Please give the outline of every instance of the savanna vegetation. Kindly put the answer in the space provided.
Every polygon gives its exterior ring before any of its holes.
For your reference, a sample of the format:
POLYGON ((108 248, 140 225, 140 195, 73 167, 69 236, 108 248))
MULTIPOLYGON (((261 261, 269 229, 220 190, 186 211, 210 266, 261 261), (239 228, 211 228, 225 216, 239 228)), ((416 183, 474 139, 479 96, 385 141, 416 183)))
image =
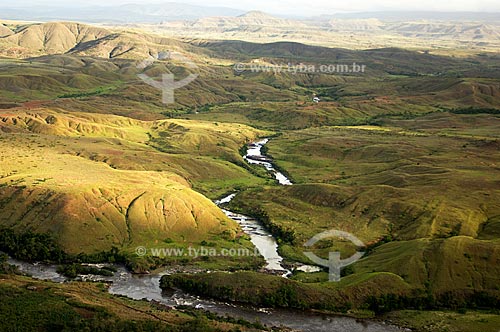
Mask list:
MULTIPOLYGON (((0 38, 0 147, 0 249, 19 259, 70 264, 59 270, 70 276, 95 271, 80 265, 84 262, 125 262, 134 272, 146 272, 163 265, 195 265, 204 269, 236 272, 170 276, 162 279, 163 288, 178 287, 201 295, 274 307, 323 310, 364 315, 367 311, 421 329, 443 315, 438 326, 458 331, 476 321, 485 332, 498 322, 500 259, 500 120, 499 58, 494 52, 454 57, 393 48, 358 51, 305 45, 289 42, 266 44, 232 41, 177 40, 128 31, 115 31, 73 23, 37 23, 23 26, 0 38), (232 192, 239 192, 228 208, 259 218, 277 239, 286 266, 293 271, 299 262, 310 263, 303 253, 304 243, 315 234, 333 228, 353 233, 365 243, 366 256, 343 271, 341 283, 328 283, 326 271, 311 274, 295 271, 290 280, 257 272, 264 264, 260 257, 137 257, 135 247, 185 248, 209 243, 212 248, 254 248, 248 237, 212 201, 232 192), (338 62, 366 64, 367 72, 347 74, 233 71, 233 63, 300 63, 316 66, 338 62), (265 152, 295 184, 281 187, 264 169, 248 165, 241 156, 245 145, 261 137, 272 137, 265 152), (140 72, 158 80, 164 72, 183 77, 195 73, 199 75, 193 83, 175 91, 175 104, 163 105, 160 91, 138 79, 140 72), (198 68, 187 68, 182 64, 161 59, 141 69, 141 60, 166 48, 185 54, 198 68)), ((170 311, 158 313, 149 304, 110 297, 95 285, 81 284, 55 285, 17 277, 2 277, 2 328, 7 331, 19 320, 19 330, 137 330, 196 331, 256 329, 170 311), (22 305, 37 315, 18 317, 22 305)), ((345 258, 359 248, 334 239, 320 242, 313 250, 323 258, 331 251, 340 251, 345 258)), ((12 272, 3 261, 2 270, 12 272)))
POLYGON ((5 331, 45 331, 49 332, 58 331, 157 331, 180 332, 187 331, 210 332, 261 331, 265 329, 243 321, 237 322, 201 312, 192 310, 173 309, 165 306, 144 301, 135 301, 107 294, 106 286, 102 284, 78 283, 59 284, 34 280, 25 277, 2 275, 2 282, 0 288, 0 330, 5 331))

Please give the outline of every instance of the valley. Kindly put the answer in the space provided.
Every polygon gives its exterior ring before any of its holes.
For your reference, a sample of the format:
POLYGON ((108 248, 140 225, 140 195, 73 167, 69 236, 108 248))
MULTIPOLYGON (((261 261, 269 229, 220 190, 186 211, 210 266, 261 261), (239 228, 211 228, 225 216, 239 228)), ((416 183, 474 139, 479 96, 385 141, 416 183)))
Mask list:
MULTIPOLYGON (((374 330, 387 331, 379 321, 420 331, 497 331, 500 296, 500 63, 497 26, 491 22, 479 28, 469 21, 465 25, 383 22, 372 19, 325 19, 306 23, 253 12, 242 16, 224 18, 204 17, 195 21, 89 25, 84 23, 3 21, 0 30, 0 250, 28 265, 42 263, 51 266, 90 263, 109 264, 129 279, 126 284, 71 281, 62 284, 30 279, 6 267, 0 275, 6 322, 12 322, 15 315, 6 309, 26 298, 31 306, 43 300, 67 313, 58 322, 82 328, 102 321, 105 327, 135 324, 144 330, 189 331, 217 331, 308 330, 307 321, 318 330, 342 326, 344 318, 353 331, 364 331, 363 318, 374 330), (343 269, 341 282, 328 282, 328 268, 300 269, 313 264, 304 253, 304 244, 315 235, 333 229, 356 235, 365 245, 360 249, 344 239, 321 240, 311 250, 323 258, 336 250, 343 259, 362 249, 364 257, 343 269), (253 71, 251 65, 319 66, 356 63, 367 67, 364 73, 287 72, 253 71), (172 74, 178 80, 195 73, 195 81, 174 91, 175 103, 162 104, 162 91, 140 80, 141 73, 159 81, 164 74, 172 74), (201 248, 255 252, 255 246, 265 255, 156 256, 149 253, 150 248, 182 249, 201 248), (202 302, 216 301, 225 308, 207 313, 195 310, 193 303, 176 304, 160 293, 174 290, 202 302), (106 293, 116 285, 118 294, 138 299, 139 294, 154 302, 134 301, 106 293), (191 65, 174 58, 160 58, 160 51, 184 55, 191 65), (386 41, 372 30, 396 33, 399 38, 386 41), (225 302, 253 308, 246 315, 225 302), (291 323, 274 330, 280 320, 291 319, 291 323), (326 41, 340 34, 346 35, 335 44, 326 41), (276 316, 266 316, 253 310, 271 310, 276 316), (351 39, 344 32, 364 30, 351 39), (294 310, 300 312, 300 320, 293 321, 294 310), (138 254, 137 248, 146 248, 146 255, 138 254), (329 318, 332 325, 320 324, 329 318)), ((48 323, 51 310, 39 314, 48 323)))

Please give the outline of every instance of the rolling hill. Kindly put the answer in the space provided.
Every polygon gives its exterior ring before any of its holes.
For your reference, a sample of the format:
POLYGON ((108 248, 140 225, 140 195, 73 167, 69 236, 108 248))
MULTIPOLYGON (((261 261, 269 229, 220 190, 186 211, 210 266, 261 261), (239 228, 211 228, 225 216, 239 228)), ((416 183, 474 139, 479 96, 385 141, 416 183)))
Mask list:
POLYGON ((143 59, 152 54, 162 51, 168 46, 173 51, 179 43, 170 39, 122 31, 113 31, 103 28, 77 23, 61 22, 40 23, 25 25, 15 32, 0 39, 0 44, 3 48, 2 54, 7 56, 22 57, 22 58, 53 54, 70 54, 92 56, 103 58, 116 58, 143 59))
POLYGON ((154 244, 168 239, 179 242, 218 239, 232 240, 238 226, 229 219, 207 198, 192 190, 191 183, 212 183, 224 175, 224 181, 245 181, 245 170, 229 163, 241 158, 237 152, 240 145, 260 132, 241 125, 220 125, 174 121, 144 122, 121 117, 72 113, 68 114, 45 109, 38 109, 27 112, 6 112, 1 113, 0 136, 3 147, 0 158, 2 162, 0 186, 1 224, 15 229, 54 234, 63 248, 70 253, 102 251, 115 246, 125 249, 139 245, 154 244), (219 147, 219 142, 227 142, 219 147))
POLYGON ((170 21, 159 24, 139 24, 133 25, 154 32, 171 36, 183 36, 188 38, 238 40, 257 42, 295 41, 307 44, 357 49, 397 47, 438 52, 443 48, 459 53, 469 53, 473 50, 486 50, 494 52, 498 49, 500 28, 498 14, 474 13, 444 13, 440 16, 419 15, 419 13, 388 13, 387 18, 383 13, 360 13, 349 15, 324 15, 312 18, 294 19, 285 19, 258 12, 250 12, 245 15, 234 17, 205 17, 195 20, 170 21))
POLYGON ((130 31, 105 29, 76 23, 37 23, 18 28, 14 34, 0 39, 0 53, 10 58, 1 59, 2 73, 0 77, 0 101, 2 108, 44 106, 84 112, 117 114, 145 120, 184 116, 192 118, 212 117, 207 112, 222 114, 216 119, 231 122, 234 115, 247 124, 270 128, 284 124, 292 128, 303 128, 310 125, 340 124, 344 121, 363 121, 372 116, 403 111, 417 112, 465 106, 484 107, 498 107, 498 56, 485 54, 466 58, 455 58, 393 48, 358 51, 313 46, 288 42, 264 44, 235 41, 179 40, 130 31), (342 64, 350 65, 354 63, 366 65, 365 73, 303 73, 263 71, 254 72, 250 69, 255 64, 316 66, 342 64), (144 83, 137 75, 143 73, 158 80, 163 73, 174 73, 177 79, 193 74, 199 75, 195 81, 175 92, 175 104, 166 106, 161 103, 161 91, 144 83), (165 50, 175 51, 187 57, 198 68, 188 68, 180 61, 160 60, 144 69, 138 68, 139 61, 165 50), (320 105, 310 105, 312 95, 318 95, 325 102, 320 105), (235 72, 232 65, 239 62, 248 68, 242 72, 235 72), (256 108, 253 103, 260 103, 256 108))
POLYGON ((3 24, 0 24, 0 37, 5 37, 10 35, 14 33, 13 31, 8 28, 8 27, 3 24))
MULTIPOLYGON (((345 277, 340 284, 327 284, 325 271, 307 275, 295 269, 292 280, 251 272, 204 274, 174 279, 182 285, 216 285, 207 295, 223 295, 223 299, 258 301, 267 293, 272 304, 299 291, 301 298, 295 305, 300 308, 310 299, 315 309, 355 309, 382 311, 380 300, 429 301, 451 298, 480 300, 483 293, 498 300, 499 204, 499 158, 500 58, 479 48, 458 57, 444 45, 447 56, 427 52, 418 45, 411 50, 392 47, 358 50, 315 46, 287 41, 260 43, 235 40, 177 39, 147 33, 137 24, 131 29, 94 27, 78 23, 55 22, 6 25, 0 38, 0 227, 52 233, 65 251, 91 253, 116 247, 130 255, 137 245, 179 247, 209 244, 215 248, 252 247, 237 225, 211 201, 237 191, 230 209, 261 218, 278 239, 279 250, 291 271, 300 263, 310 263, 303 254, 305 240, 329 228, 352 232, 367 244, 367 256, 344 271, 345 277), (272 137, 265 150, 278 169, 293 180, 293 186, 279 186, 264 169, 247 165, 241 155, 245 145, 261 137, 272 137), (179 78, 196 73, 197 80, 175 92, 174 104, 162 104, 161 91, 140 81, 139 73, 158 80, 169 72, 179 78), (355 63, 367 65, 364 73, 293 72, 285 68, 355 63), (166 49, 184 54, 195 66, 164 58, 138 67, 141 61, 166 49), (235 70, 234 63, 242 63, 243 70, 235 70)), ((215 34, 250 35, 274 33, 276 40, 288 39, 276 32, 288 25, 290 30, 311 28, 255 11, 239 17, 203 19, 187 24, 212 27, 215 34)), ((352 29, 369 36, 373 29, 384 32, 389 23, 375 20, 334 21, 327 17, 312 29, 322 29, 321 36, 331 37, 328 29, 340 31, 354 44, 359 41, 344 32, 352 29)), ((230 260, 200 259, 195 262, 208 269, 257 268, 259 261, 241 257, 230 260)), ((459 26, 421 25, 396 27, 406 33, 449 35, 466 33, 459 26)), ((327 241, 317 248, 320 255, 337 248, 345 253, 355 248, 327 241)), ((490 24, 479 27, 479 34, 488 33, 490 24)), ((472 303, 453 303, 455 309, 472 303)), ((418 37, 400 37, 409 43, 418 37)), ((167 262, 185 264, 184 259, 167 262)))

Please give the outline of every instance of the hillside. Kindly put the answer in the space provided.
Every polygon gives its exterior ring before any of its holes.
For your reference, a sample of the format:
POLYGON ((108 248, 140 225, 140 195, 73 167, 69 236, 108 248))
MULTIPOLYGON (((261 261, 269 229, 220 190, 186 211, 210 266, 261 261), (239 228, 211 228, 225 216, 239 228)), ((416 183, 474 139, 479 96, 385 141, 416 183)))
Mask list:
POLYGON ((113 296, 105 293, 106 285, 95 283, 56 283, 44 281, 37 281, 30 278, 12 275, 1 274, 2 280, 0 287, 0 329, 7 332, 14 326, 19 331, 25 331, 36 330, 42 332, 52 332, 56 329, 85 330, 96 331, 137 331, 188 332, 198 328, 207 331, 221 331, 228 332, 236 330, 254 332, 263 330, 251 327, 251 324, 242 325, 188 309, 180 310, 171 308, 161 304, 142 301, 135 301, 123 297, 113 296))
MULTIPOLYGON (((405 308, 417 310, 498 307, 498 281, 500 252, 499 233, 500 200, 498 158, 498 128, 500 124, 498 111, 492 110, 491 114, 464 110, 451 112, 437 112, 421 116, 389 115, 377 117, 378 125, 321 127, 287 131, 271 140, 266 151, 294 182, 293 186, 266 186, 241 192, 229 204, 229 209, 260 218, 279 240, 279 250, 291 269, 299 262, 310 263, 304 255, 304 243, 315 235, 330 229, 347 231, 365 242, 364 257, 343 271, 343 277, 339 283, 327 282, 327 272, 305 273, 295 270, 291 280, 249 272, 214 274, 179 274, 162 277, 162 288, 174 287, 223 300, 235 300, 274 307, 309 308, 347 312, 368 308, 378 313, 405 308)), ((328 252, 340 251, 343 257, 349 256, 357 249, 342 239, 320 241, 312 250, 321 257, 327 257, 328 252)), ((430 317, 442 314, 424 312, 430 317)), ((474 327, 463 331, 477 331, 474 327)))
POLYGON ((438 109, 469 106, 478 107, 498 107, 498 57, 492 54, 461 58, 446 57, 393 48, 360 51, 312 46, 288 42, 264 44, 235 41, 178 40, 127 31, 114 32, 99 28, 70 23, 31 24, 7 38, 0 38, 0 43, 11 37, 20 42, 28 35, 57 44, 60 39, 73 41, 59 50, 22 47, 12 43, 3 50, 8 58, 0 59, 2 70, 0 77, 0 108, 19 107, 23 109, 39 106, 84 112, 113 114, 144 120, 157 120, 166 116, 234 122, 235 117, 245 124, 273 129, 284 125, 290 128, 304 128, 311 125, 329 125, 362 120, 379 114, 398 113, 403 110, 420 113, 438 109), (174 73, 176 81, 190 74, 198 75, 194 82, 175 91, 175 105, 164 105, 161 101, 161 91, 143 82, 137 75, 145 74, 159 81, 163 73, 174 73), (292 72, 285 68, 278 73, 273 70, 251 71, 252 67, 259 63, 272 65, 313 66, 317 68, 324 66, 363 64, 366 68, 364 73, 334 72, 292 72), (188 69, 182 61, 166 59, 156 61, 144 69, 138 67, 139 61, 164 50, 172 50, 187 57, 195 65, 188 69), (314 93, 324 102, 318 106, 310 103, 314 93), (242 63, 246 70, 236 73, 233 67, 235 63, 242 63))
POLYGON ((16 44, 17 46, 31 50, 41 50, 49 54, 66 52, 79 44, 100 39, 110 34, 107 30, 95 28, 75 23, 49 23, 41 25, 31 25, 19 31, 15 34, 4 39, 6 42, 16 44))
POLYGON ((3 24, 0 24, 0 38, 8 36, 14 33, 13 31, 8 28, 8 27, 3 24))
POLYGON ((244 170, 223 160, 236 161, 238 148, 243 142, 254 138, 258 131, 239 125, 220 125, 172 121, 144 122, 113 116, 62 113, 44 109, 25 112, 6 112, 1 113, 0 134, 3 148, 0 154, 1 165, 0 196, 0 223, 20 231, 28 229, 38 232, 54 234, 64 249, 71 253, 102 251, 116 246, 124 249, 161 242, 168 238, 174 241, 232 240, 237 231, 237 225, 230 220, 209 200, 191 189, 191 183, 217 187, 216 181, 224 174, 225 181, 247 181, 244 170), (221 141, 227 142, 223 148, 215 145, 221 141), (163 142, 168 136, 169 144, 163 142))
POLYGON ((257 42, 293 41, 313 45, 358 49, 396 47, 432 51, 440 54, 442 48, 460 54, 471 54, 473 50, 486 50, 494 52, 498 49, 500 29, 498 16, 469 13, 445 13, 440 17, 431 17, 426 19, 412 18, 407 18, 408 13, 393 13, 394 17, 385 17, 380 13, 369 13, 357 15, 325 15, 313 18, 295 19, 284 19, 260 12, 252 12, 236 17, 204 17, 196 20, 170 21, 159 24, 137 24, 141 28, 170 36, 183 36, 188 38, 238 40, 257 42))
POLYGON ((92 56, 106 59, 119 58, 142 60, 153 54, 166 51, 175 51, 180 50, 189 54, 188 46, 183 42, 155 35, 145 34, 119 29, 109 29, 71 22, 50 22, 48 23, 35 23, 22 25, 15 31, 0 37, 1 55, 16 58, 26 58, 44 55, 61 54, 69 54, 83 56, 92 56))
POLYGON ((497 25, 476 23, 462 24, 458 24, 439 22, 432 23, 422 22, 409 22, 390 25, 385 29, 388 31, 394 31, 408 37, 417 37, 419 36, 431 39, 436 39, 440 38, 466 40, 496 40, 500 39, 500 32, 497 25))
MULTIPOLYGON (((393 12, 389 11, 330 15, 326 12, 322 16, 298 18, 283 18, 259 11, 252 11, 245 13, 241 10, 229 8, 199 6, 171 2, 160 4, 92 5, 74 8, 68 7, 47 6, 42 10, 35 8, 18 8, 14 5, 5 5, 0 8, 1 19, 15 19, 41 22, 64 21, 75 21, 99 23, 114 30, 132 29, 139 32, 153 32, 166 37, 175 38, 222 40, 241 40, 255 42, 293 41, 313 45, 359 49, 398 47, 444 54, 448 51, 460 56, 473 54, 483 51, 494 52, 498 49, 500 40, 500 27, 498 13, 466 12, 393 12)), ((12 33, 0 27, 0 38, 12 33)), ((131 42, 126 38, 121 43, 127 44, 131 42)), ((132 42, 137 46, 141 44, 132 42)))
POLYGON ((343 126, 314 128, 288 132, 270 142, 268 152, 293 180, 296 185, 245 191, 234 199, 231 206, 260 216, 280 234, 287 234, 280 246, 281 253, 293 261, 307 261, 303 255, 303 243, 316 234, 326 229, 340 229, 355 234, 366 244, 380 243, 371 253, 352 266, 353 278, 365 276, 375 272, 389 272, 399 276, 412 287, 423 287, 428 282, 433 292, 439 293, 457 289, 496 289, 499 245, 498 241, 500 206, 498 155, 498 114, 462 114, 436 113, 408 119, 398 115, 379 117, 379 126, 343 126))
POLYGON ((192 21, 187 21, 165 22, 160 25, 161 28, 174 28, 182 30, 201 30, 199 31, 222 33, 233 31, 254 33, 258 32, 263 34, 277 32, 288 27, 290 29, 295 29, 298 27, 307 27, 303 24, 293 20, 277 18, 263 12, 256 11, 252 11, 236 17, 207 17, 192 21))
MULTIPOLYGON (((47 233, 68 253, 97 253, 117 247, 120 259, 136 272, 144 272, 163 265, 199 273, 164 278, 165 283, 226 301, 242 301, 258 305, 335 311, 364 316, 399 309, 492 309, 498 308, 500 212, 500 58, 497 52, 486 52, 495 42, 466 40, 457 50, 453 34, 469 38, 494 31, 494 22, 461 31, 465 24, 408 22, 395 28, 411 35, 396 40, 411 43, 411 49, 395 47, 345 49, 343 39, 357 45, 360 39, 393 38, 383 20, 358 18, 350 21, 327 17, 303 25, 256 11, 237 17, 206 18, 174 24, 209 26, 221 39, 183 38, 181 29, 174 38, 144 32, 159 26, 95 27, 78 23, 6 23, 0 44, 0 228, 47 233), (245 225, 240 227, 212 202, 235 192, 235 197, 225 208, 259 219, 277 241, 258 233, 284 258, 283 266, 293 272, 289 278, 262 273, 262 257, 254 256, 140 257, 134 253, 136 247, 173 248, 254 249, 245 225), (312 264, 303 253, 306 241, 318 233, 333 229, 352 233, 365 243, 366 256, 342 271, 342 282, 329 284, 326 270, 308 274, 298 269, 301 264, 312 264), (266 136, 271 139, 261 150, 294 185, 280 186, 267 168, 249 164, 242 156, 250 143, 266 136), (174 74, 176 81, 195 74, 195 81, 174 91, 174 103, 162 103, 163 91, 140 80, 141 73, 159 82, 165 74, 174 74), (344 35, 333 48, 285 40, 314 35, 323 38, 344 35), (162 50, 184 55, 189 61, 157 55, 162 50), (241 33, 260 41, 224 40, 228 35, 238 39, 241 33), (337 69, 337 65, 365 66, 363 71, 337 69), (431 49, 447 38, 454 39, 441 46, 439 55, 431 49), (432 43, 427 38, 431 33, 437 36, 432 43), (280 34, 287 25, 291 34, 280 34), (261 42, 272 34, 271 43, 261 42)), ((323 258, 338 250, 344 257, 360 248, 334 239, 320 242, 311 249, 323 258)), ((19 242, 23 235, 4 236, 3 248, 14 248, 29 259, 32 248, 17 250, 40 233, 19 242)), ((85 261, 92 256, 72 256, 85 261)))

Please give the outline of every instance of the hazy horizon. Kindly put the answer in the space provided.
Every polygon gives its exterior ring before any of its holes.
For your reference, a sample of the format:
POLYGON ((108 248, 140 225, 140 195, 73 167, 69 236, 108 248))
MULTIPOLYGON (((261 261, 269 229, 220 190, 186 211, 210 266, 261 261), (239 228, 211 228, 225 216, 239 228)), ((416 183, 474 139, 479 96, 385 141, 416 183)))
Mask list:
MULTIPOLYGON (((393 11, 419 11, 442 12, 461 12, 465 11, 476 12, 500 12, 500 2, 490 0, 472 1, 468 1, 458 0, 446 2, 439 2, 428 0, 423 0, 418 2, 404 3, 393 0, 380 0, 376 1, 362 0, 353 0, 347 3, 333 3, 327 0, 312 0, 308 1, 298 0, 281 1, 249 0, 244 0, 237 3, 227 0, 212 0, 206 1, 200 0, 178 1, 166 1, 150 0, 143 2, 146 7, 149 4, 176 3, 210 7, 224 7, 237 9, 245 11, 256 10, 274 14, 305 16, 350 12, 393 11)), ((109 0, 105 2, 96 0, 77 0, 73 1, 69 4, 65 1, 59 0, 53 1, 43 0, 39 1, 29 0, 21 0, 14 3, 0 5, 5 8, 11 8, 31 6, 67 7, 112 6, 116 5, 135 4, 140 4, 142 1, 126 0, 109 0)))

